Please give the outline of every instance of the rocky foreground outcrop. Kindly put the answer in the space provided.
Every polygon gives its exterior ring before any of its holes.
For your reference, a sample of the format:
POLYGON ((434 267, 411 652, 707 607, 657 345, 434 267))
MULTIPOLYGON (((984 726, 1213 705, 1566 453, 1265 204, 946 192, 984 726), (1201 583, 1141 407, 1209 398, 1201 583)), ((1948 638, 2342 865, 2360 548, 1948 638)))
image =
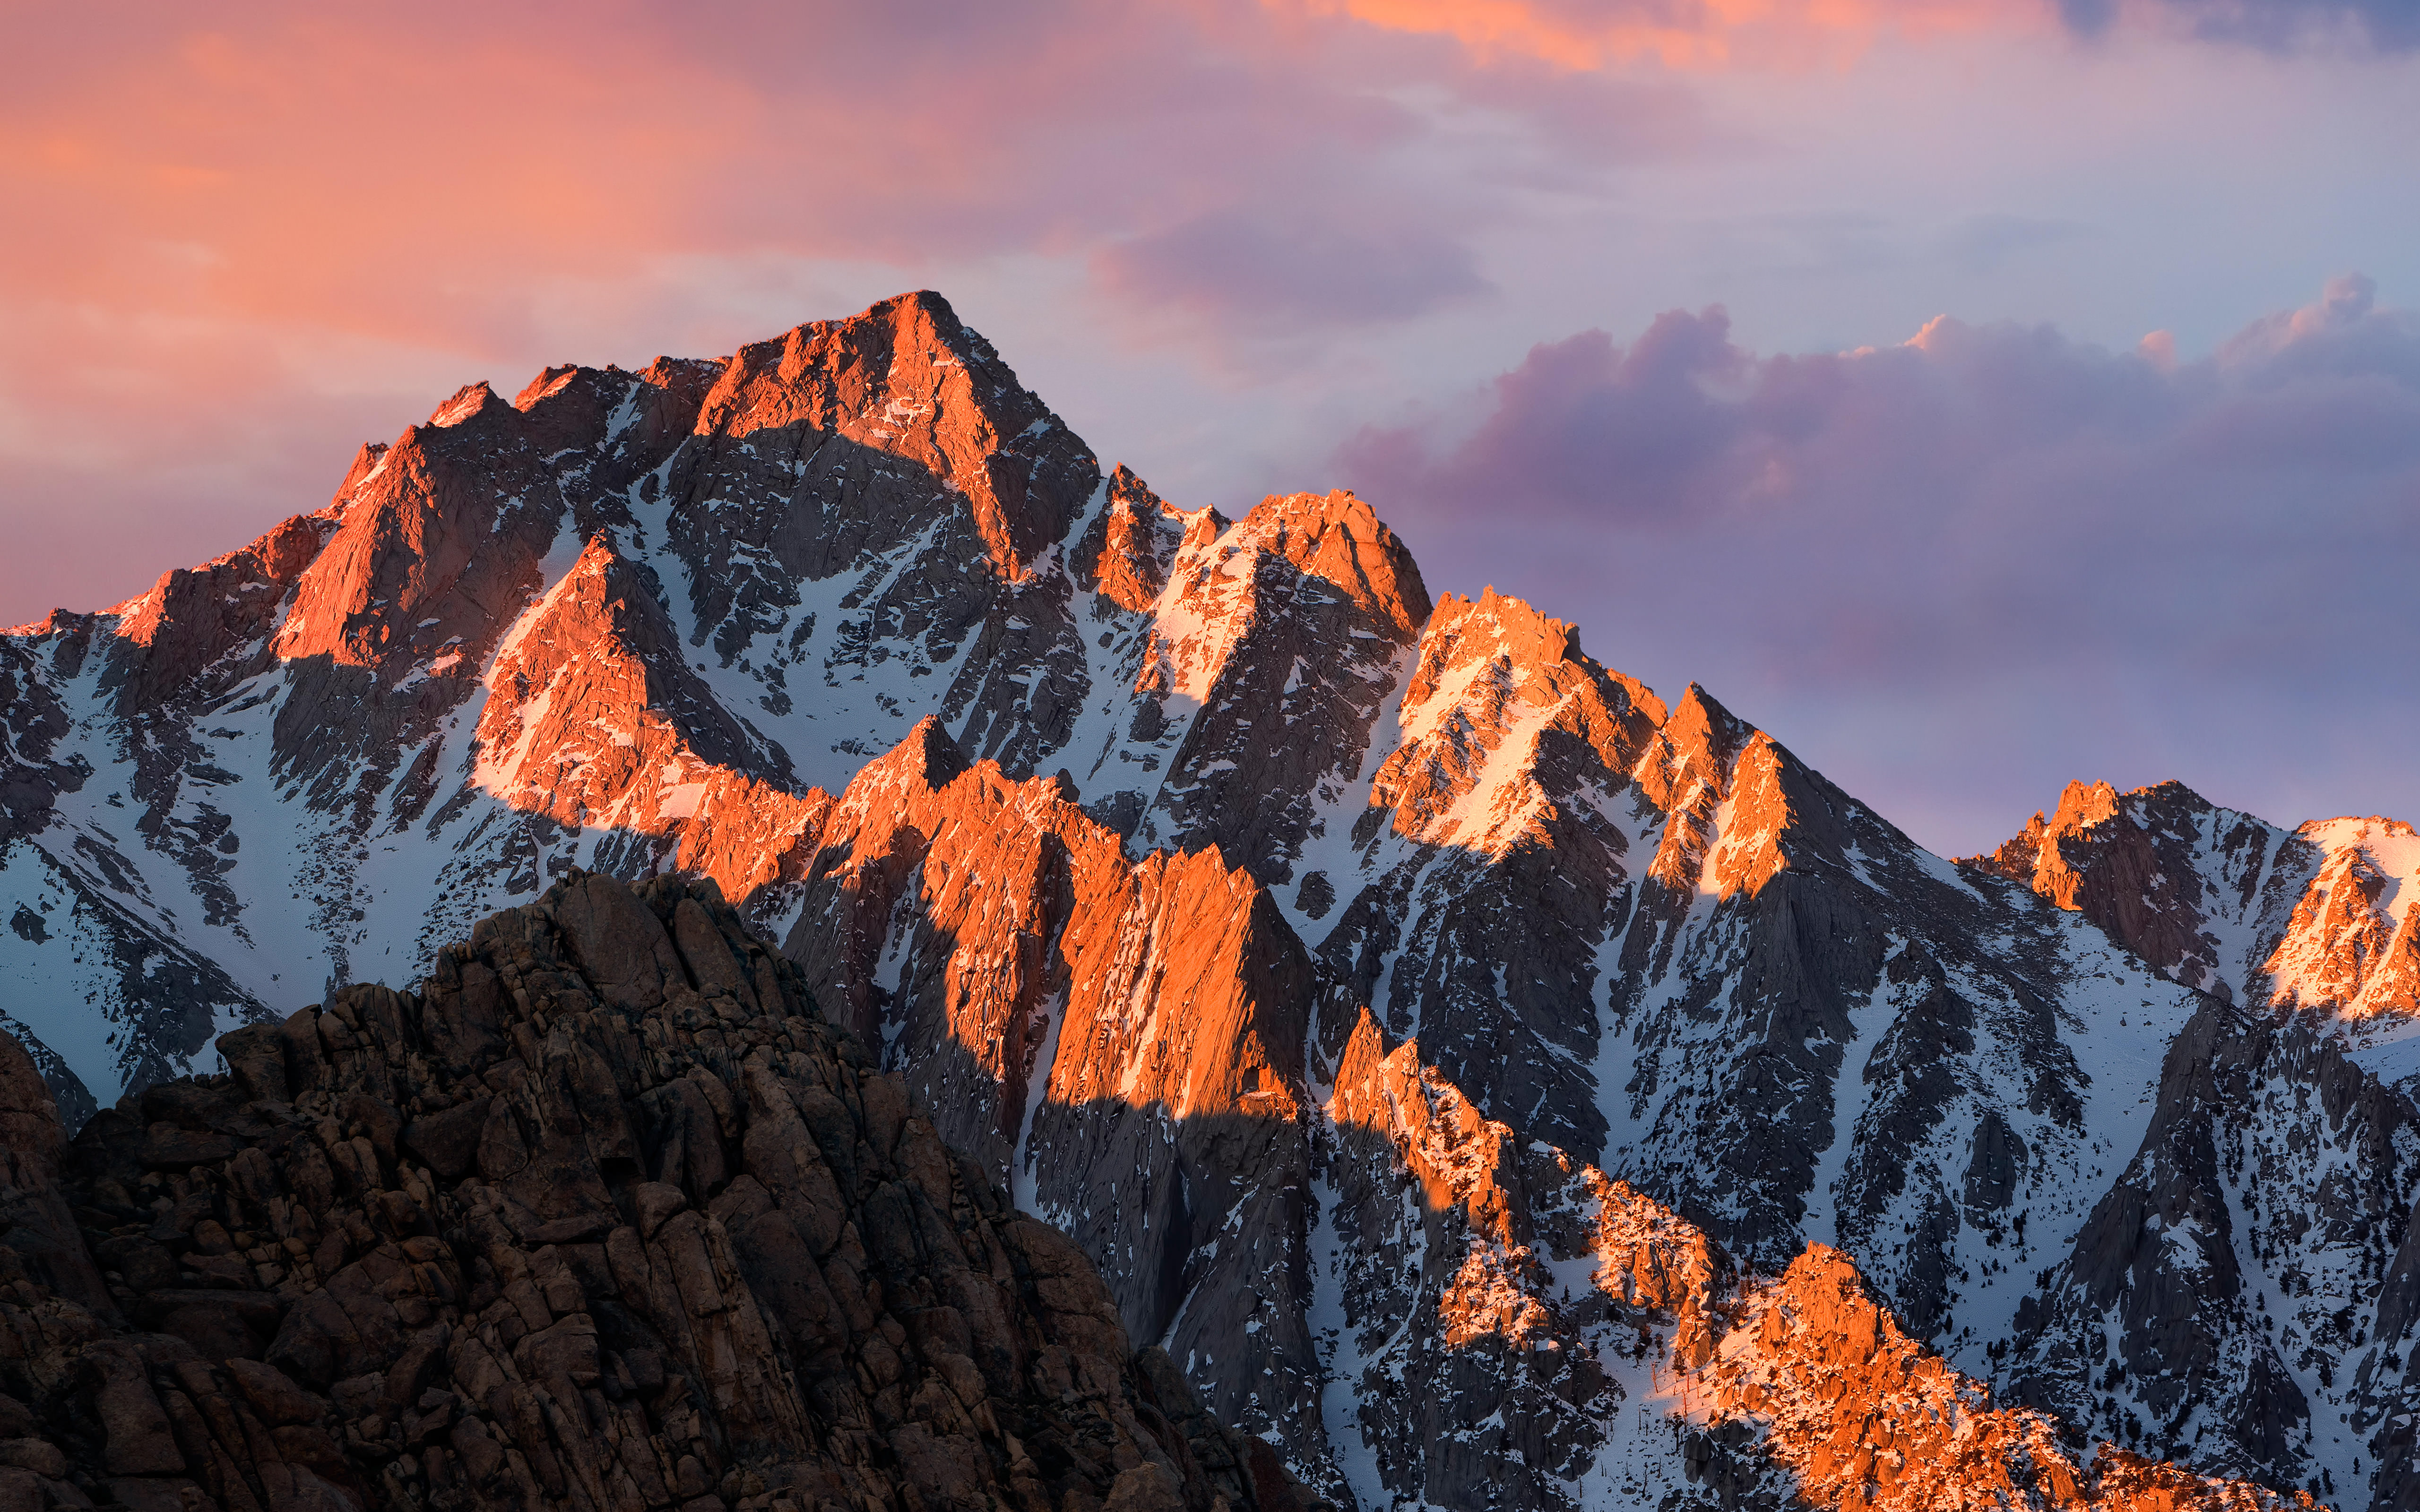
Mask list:
POLYGON ((163 1083, 92 1119, 70 1145, 32 1062, 0 1038, 0 1510, 125 1506, 134 1512, 362 1512, 368 1508, 566 1507, 593 1512, 1015 1509, 1018 1512, 1305 1512, 1312 1504, 1266 1448, 1210 1421, 1164 1352, 1134 1350, 1102 1280, 1065 1235, 1014 1210, 984 1168, 945 1146, 892 1078, 806 997, 798 970, 750 937, 712 887, 574 875, 446 949, 417 993, 358 985, 288 1019, 224 1037, 229 1074, 163 1083))

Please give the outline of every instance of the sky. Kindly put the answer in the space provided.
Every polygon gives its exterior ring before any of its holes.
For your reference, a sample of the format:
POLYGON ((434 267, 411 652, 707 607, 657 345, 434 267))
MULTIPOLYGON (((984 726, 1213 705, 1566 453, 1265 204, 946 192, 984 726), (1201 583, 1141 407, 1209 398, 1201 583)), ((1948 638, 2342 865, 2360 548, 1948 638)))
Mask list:
POLYGON ((13 43, 0 78, 0 625, 114 603, 328 499, 362 440, 391 439, 468 380, 513 392, 543 364, 708 355, 913 287, 939 288, 1081 436, 1178 503, 1240 514, 1267 491, 1355 487, 1404 535, 1435 593, 1497 587, 1579 625, 1589 652, 1674 697, 1692 680, 1945 855, 1996 844, 2071 779, 2170 779, 2285 825, 2344 811, 2420 818, 2420 0, 1184 0, 1180 3, 553 5, 0 4, 13 43))

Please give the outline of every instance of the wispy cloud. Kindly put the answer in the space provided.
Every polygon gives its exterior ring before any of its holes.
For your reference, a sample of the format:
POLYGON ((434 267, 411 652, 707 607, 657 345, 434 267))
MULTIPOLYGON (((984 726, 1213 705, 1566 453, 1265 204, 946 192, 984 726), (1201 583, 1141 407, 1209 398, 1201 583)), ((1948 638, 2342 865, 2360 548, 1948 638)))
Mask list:
POLYGON ((1419 224, 1393 227, 1300 212, 1277 214, 1227 211, 1198 217, 1168 229, 1109 244, 1096 254, 1094 267, 1110 290, 1140 306, 1183 309, 1202 316, 1288 331, 1410 317, 1487 290, 1469 247, 1419 224))

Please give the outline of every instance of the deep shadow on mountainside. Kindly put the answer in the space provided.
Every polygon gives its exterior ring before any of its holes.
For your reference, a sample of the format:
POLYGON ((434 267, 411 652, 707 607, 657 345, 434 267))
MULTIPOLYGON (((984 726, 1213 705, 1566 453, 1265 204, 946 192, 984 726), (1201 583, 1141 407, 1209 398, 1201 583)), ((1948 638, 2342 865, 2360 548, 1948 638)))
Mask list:
MULTIPOLYGON (((364 1512, 370 1507, 832 1512, 1311 1512, 1322 1506, 1265 1443, 1214 1422, 1162 1350, 1132 1350, 1111 1295, 1067 1236, 1010 1208, 979 1163, 946 1147, 907 1093, 807 999, 799 971, 752 939, 712 886, 573 875, 533 904, 488 918, 415 993, 359 985, 319 1008, 224 1037, 229 1073, 156 1084, 65 1137, 30 1059, 0 1038, 0 1499, 8 1512, 364 1512)), ((1534 1261, 1540 1211, 1599 1260, 1595 1319, 1624 1340, 1604 1357, 1668 1370, 1678 1393, 1668 1508, 1939 1507, 1980 1500, 2055 1512, 2281 1512, 2312 1504, 2103 1448, 2089 1466, 2071 1458, 2041 1414, 2005 1409, 1900 1332, 1846 1257, 1817 1245, 1776 1279, 1747 1277, 1697 1227, 1618 1182, 1523 1153, 1365 1015, 1343 1059, 1339 1120, 1415 1182, 1438 1237, 1481 1240, 1445 1285, 1437 1350, 1468 1383, 1518 1380, 1539 1422, 1557 1396, 1606 1387, 1596 1354, 1505 1278, 1534 1261), (1566 1190, 1540 1205, 1518 1188, 1557 1170, 1566 1190)), ((1454 1459, 1450 1415, 1389 1452, 1454 1459)), ((1566 1447, 1550 1428, 1497 1473, 1566 1447)), ((1504 1505, 1542 1504, 1511 1474, 1504 1505)))
POLYGON ((663 878, 637 889, 584 873, 480 924, 413 994, 359 985, 290 1019, 225 1036, 229 1074, 161 1083, 92 1119, 70 1144, 28 1058, 0 1039, 0 1508, 256 1512, 489 1507, 768 1512, 1014 1508, 1026 1512, 1305 1512, 1316 1504, 1268 1448, 1213 1423, 1161 1350, 1134 1350, 1097 1273, 1064 1235, 1015 1211, 983 1170, 941 1143, 900 1085, 814 1009, 794 967, 751 938, 713 887, 663 878))

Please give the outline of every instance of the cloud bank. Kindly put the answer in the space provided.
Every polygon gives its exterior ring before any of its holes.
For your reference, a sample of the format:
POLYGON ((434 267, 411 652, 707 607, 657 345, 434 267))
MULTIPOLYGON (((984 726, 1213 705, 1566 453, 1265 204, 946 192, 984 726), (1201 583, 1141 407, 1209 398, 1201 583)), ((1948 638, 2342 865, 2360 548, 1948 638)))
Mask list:
POLYGON ((1459 409, 1355 434, 1340 448, 1337 471, 1396 519, 1417 549, 1580 621, 1597 656, 1660 681, 1695 677, 1861 793, 1932 792, 1932 809, 1904 817, 1936 843, 1976 849, 2024 817, 1953 796, 1960 777, 1978 798, 2031 790, 2046 802, 2070 777, 2145 782, 2173 776, 2287 824, 2341 808, 2420 807, 2408 753, 2420 731, 2409 671, 2420 657, 2420 318, 2378 308, 2369 280, 2335 279, 2314 304, 2256 321, 2208 359, 2180 363, 2159 336, 2128 352, 2073 343, 2048 327, 1934 321, 1903 347, 1807 356, 1759 356, 1731 342, 1722 310, 1667 314, 1627 344, 1595 330, 1539 347, 1459 409))
POLYGON ((1552 138, 1559 160, 1578 165, 1686 131, 1686 103, 1614 79, 1559 79, 1541 87, 1535 126, 1501 84, 1539 67, 1520 58, 1485 69, 1448 42, 1228 0, 1170 8, 1063 0, 1023 6, 730 4, 704 24, 690 8, 634 0, 501 8, 452 1, 333 8, 246 0, 208 9, 102 0, 12 17, 12 85, 0 99, 0 185, 12 229, 0 247, 0 521, 47 548, 0 562, 0 622, 138 593, 161 569, 225 550, 284 513, 321 502, 361 439, 384 439, 469 377, 510 386, 542 363, 710 353, 972 268, 1078 291, 1058 298, 1104 331, 1128 324, 1206 347, 1279 330, 1298 336, 1405 320, 1485 292, 1469 228, 1503 217, 1502 196, 1472 174, 1424 159, 1452 101, 1481 100, 1495 131, 1552 138), (730 285, 768 268, 813 287, 732 301, 730 285), (140 519, 153 555, 130 564, 113 548, 140 519))
MULTIPOLYGON (((646 0, 498 8, 451 0, 330 8, 246 0, 201 10, 147 0, 99 0, 13 18, 16 69, 0 105, 0 183, 13 231, 0 245, 0 525, 46 548, 0 561, 0 621, 114 599, 322 498, 359 440, 387 437, 469 376, 513 385, 542 363, 715 351, 920 284, 993 285, 1002 303, 1125 349, 1171 349, 1227 387, 1357 340, 1520 304, 1569 239, 1619 233, 1623 171, 1792 151, 1770 121, 1717 120, 1711 75, 1760 70, 1823 80, 1879 44, 2004 34, 2055 39, 2063 23, 2039 0, 1793 0, 1748 7, 1662 0, 1195 0, 1175 6, 1052 0, 1016 7, 733 3, 702 25, 690 9, 646 0), (147 554, 129 562, 120 547, 139 520, 147 554)), ((1941 252, 1978 279, 2070 232, 2064 221, 1985 208, 1941 252)), ((2256 31, 2259 15, 2320 13, 2319 0, 2260 0, 2224 13, 2180 0, 2216 30, 2256 31)), ((1869 90, 1844 71, 1807 107, 1835 131, 1872 109, 1869 90)))

